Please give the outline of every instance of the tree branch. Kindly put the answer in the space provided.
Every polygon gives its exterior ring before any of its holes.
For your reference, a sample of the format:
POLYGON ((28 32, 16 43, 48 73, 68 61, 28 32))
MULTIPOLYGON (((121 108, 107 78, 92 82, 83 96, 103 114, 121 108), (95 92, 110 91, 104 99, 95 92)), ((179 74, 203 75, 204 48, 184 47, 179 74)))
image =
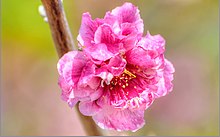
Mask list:
POLYGON ((62 2, 59 0, 41 0, 45 9, 50 27, 53 38, 54 43, 56 47, 57 52, 59 57, 61 57, 67 52, 73 49, 74 47, 74 43, 72 37, 65 15, 62 5, 62 2))
MULTIPOLYGON (((66 53, 74 49, 74 44, 71 33, 69 28, 68 23, 66 19, 61 0, 41 0, 45 9, 47 15, 48 21, 52 35, 55 46, 59 57, 61 57, 66 53)), ((77 105, 77 109, 76 109, 82 123, 87 134, 87 135, 94 136, 101 135, 101 134, 97 128, 96 124, 94 122, 91 117, 87 117, 82 115, 79 111, 78 107, 78 103, 77 105)))

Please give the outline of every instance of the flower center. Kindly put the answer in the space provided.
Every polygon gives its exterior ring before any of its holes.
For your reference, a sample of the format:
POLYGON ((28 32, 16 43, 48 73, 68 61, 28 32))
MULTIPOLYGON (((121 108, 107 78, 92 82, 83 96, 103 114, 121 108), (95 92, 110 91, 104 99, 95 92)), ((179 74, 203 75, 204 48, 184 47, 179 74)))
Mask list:
POLYGON ((111 81, 110 84, 110 90, 111 90, 116 86, 118 85, 122 87, 123 88, 127 87, 129 84, 128 82, 130 82, 128 81, 134 78, 136 78, 136 76, 132 73, 129 71, 125 69, 123 73, 124 74, 122 74, 119 76, 114 77, 111 81))

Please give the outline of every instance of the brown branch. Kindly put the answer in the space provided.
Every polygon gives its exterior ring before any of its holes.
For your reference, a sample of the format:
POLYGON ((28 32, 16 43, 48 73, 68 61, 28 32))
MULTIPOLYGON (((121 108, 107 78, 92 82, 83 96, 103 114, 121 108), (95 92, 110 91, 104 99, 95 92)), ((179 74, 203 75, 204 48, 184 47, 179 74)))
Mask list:
MULTIPOLYGON (((74 48, 74 44, 70 30, 65 15, 61 1, 62 0, 41 0, 45 9, 47 15, 48 21, 51 31, 54 43, 59 57, 61 57, 66 53, 74 48)), ((76 109, 82 123, 87 134, 87 135, 94 136, 101 135, 101 134, 97 128, 96 124, 94 122, 91 117, 87 117, 82 115, 79 111, 78 107, 78 103, 77 105, 77 109, 76 109)))
POLYGON ((66 53, 74 48, 74 43, 72 37, 65 15, 62 5, 61 1, 59 0, 41 0, 45 9, 50 27, 53 38, 54 44, 55 44, 58 55, 60 57, 66 53))

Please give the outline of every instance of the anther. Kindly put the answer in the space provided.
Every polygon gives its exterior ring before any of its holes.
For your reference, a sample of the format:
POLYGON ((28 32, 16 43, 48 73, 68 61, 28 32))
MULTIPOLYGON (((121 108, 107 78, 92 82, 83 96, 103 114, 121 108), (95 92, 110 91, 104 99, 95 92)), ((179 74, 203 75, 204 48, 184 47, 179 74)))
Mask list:
MULTIPOLYGON (((127 70, 125 68, 124 73, 126 74, 135 78, 136 78, 136 76, 127 70)), ((122 74, 122 76, 123 76, 123 75, 122 74)))

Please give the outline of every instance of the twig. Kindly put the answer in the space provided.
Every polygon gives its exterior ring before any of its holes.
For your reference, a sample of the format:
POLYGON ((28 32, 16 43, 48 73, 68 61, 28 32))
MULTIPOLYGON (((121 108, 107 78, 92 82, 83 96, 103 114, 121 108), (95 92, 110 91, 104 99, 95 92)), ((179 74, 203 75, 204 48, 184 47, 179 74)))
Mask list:
POLYGON ((50 27, 56 49, 59 57, 60 57, 66 53, 67 52, 73 49, 74 45, 74 43, 69 28, 62 5, 61 1, 59 0, 41 0, 45 9, 50 27))
MULTIPOLYGON (((66 53, 71 50, 74 49, 74 44, 71 33, 69 28, 68 23, 66 19, 61 0, 41 0, 45 9, 47 15, 48 21, 51 31, 53 38, 54 43, 59 57, 61 57, 66 53)), ((95 136, 101 135, 101 134, 97 128, 96 124, 94 122, 91 117, 87 117, 82 115, 79 111, 78 107, 78 103, 77 105, 77 109, 76 109, 82 123, 87 134, 88 135, 93 136, 97 135, 95 136)))

